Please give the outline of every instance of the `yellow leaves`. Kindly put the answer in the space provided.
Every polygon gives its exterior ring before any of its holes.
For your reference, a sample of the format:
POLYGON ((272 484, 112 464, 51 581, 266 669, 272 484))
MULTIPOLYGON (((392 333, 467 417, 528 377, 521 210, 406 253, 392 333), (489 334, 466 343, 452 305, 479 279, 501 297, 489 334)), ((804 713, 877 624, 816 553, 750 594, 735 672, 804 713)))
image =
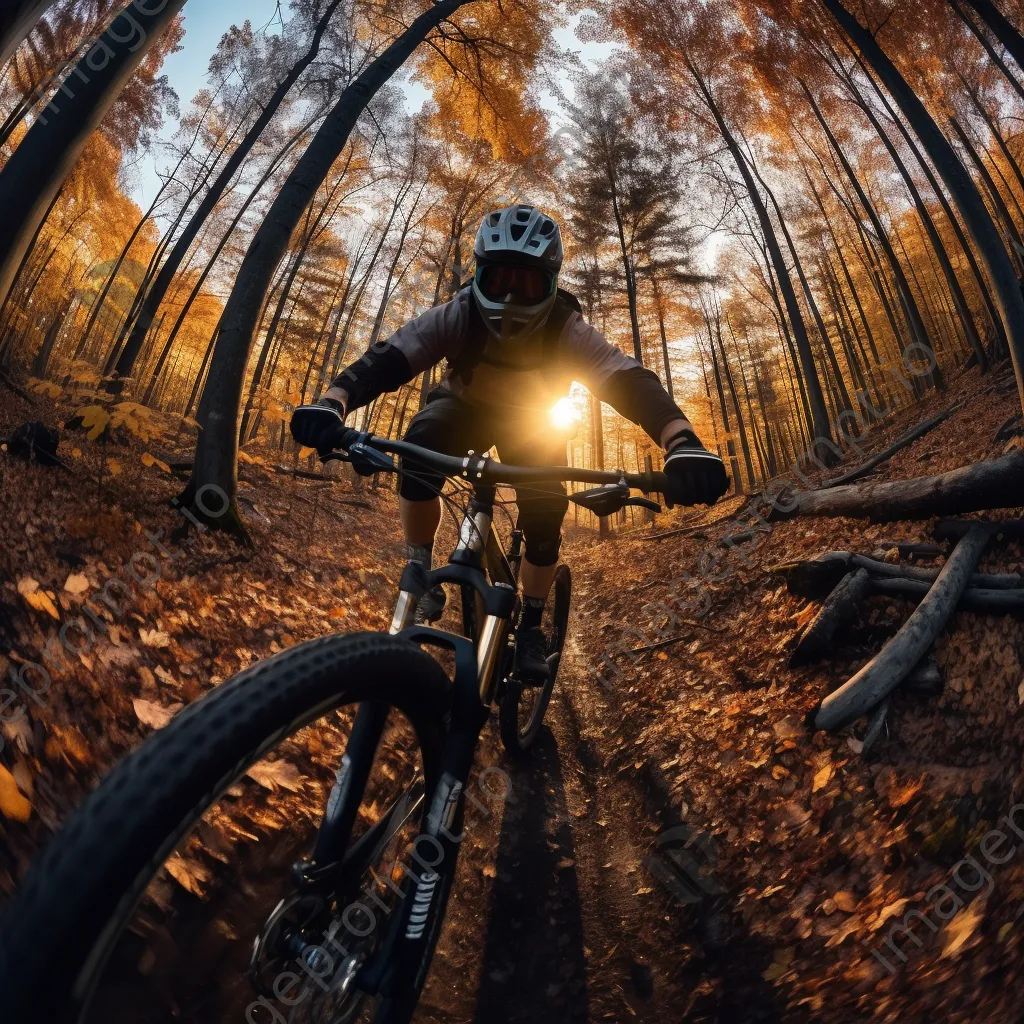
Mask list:
POLYGON ((70 574, 64 584, 64 591, 73 595, 79 595, 87 591, 91 585, 85 574, 70 574))
POLYGON ((171 644, 170 636, 165 632, 158 630, 148 630, 144 628, 140 628, 139 633, 140 640, 144 645, 153 647, 162 648, 169 647, 171 644))
POLYGON ((98 405, 90 405, 77 410, 77 415, 81 417, 83 427, 88 429, 87 439, 96 440, 108 425, 111 418, 105 409, 98 405))
POLYGON ((118 461, 112 458, 107 458, 106 461, 107 468, 111 475, 115 477, 120 475, 122 471, 122 467, 118 461))
POLYGON ((963 950, 970 948, 980 941, 981 937, 975 934, 984 917, 985 903, 984 899, 976 899, 949 921, 944 930, 945 942, 941 955, 942 958, 954 958, 963 950))
POLYGON ((43 395, 52 399, 58 399, 64 391, 57 383, 30 377, 28 383, 29 390, 43 395))
POLYGON ((25 798, 19 790, 15 778, 4 766, 0 764, 0 812, 6 818, 23 823, 27 822, 31 814, 32 806, 29 800, 25 798))
POLYGON ((155 466, 167 474, 171 472, 170 465, 158 459, 149 452, 145 452, 141 457, 141 461, 144 466, 150 467, 155 466))
POLYGON ((856 909, 858 902, 854 894, 846 890, 840 890, 834 894, 834 901, 840 910, 846 913, 853 913, 856 909))
POLYGON ((298 769, 292 764, 283 760, 271 761, 262 761, 253 765, 245 774, 251 778, 264 788, 274 790, 280 787, 295 792, 301 788, 301 777, 298 769))
POLYGON ((797 628, 801 630, 811 621, 815 618, 819 610, 817 606, 812 603, 808 605, 797 614, 796 619, 797 628))
POLYGON ((301 459, 306 459, 316 454, 316 449, 303 446, 299 449, 298 458, 301 459))
POLYGON ((183 706, 181 702, 165 707, 157 703, 140 698, 133 698, 133 707, 140 722, 154 729, 159 729, 166 725, 183 706))
POLYGON ((828 784, 832 777, 834 769, 831 763, 827 763, 818 771, 814 775, 812 786, 812 793, 817 792, 825 788, 828 784))
POLYGON ((17 586, 18 593, 24 598, 27 604, 35 610, 47 613, 57 621, 61 618, 54 602, 54 593, 41 590, 39 583, 35 579, 26 576, 19 580, 17 586))

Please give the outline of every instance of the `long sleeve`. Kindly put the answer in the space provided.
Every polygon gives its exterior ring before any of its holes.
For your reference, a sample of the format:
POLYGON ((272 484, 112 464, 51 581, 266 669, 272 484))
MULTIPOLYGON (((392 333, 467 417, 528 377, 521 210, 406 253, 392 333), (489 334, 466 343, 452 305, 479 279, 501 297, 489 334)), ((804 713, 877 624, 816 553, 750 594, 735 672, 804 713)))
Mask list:
POLYGON ((675 419, 685 419, 685 415, 668 394, 657 375, 609 343, 603 335, 575 313, 567 322, 560 338, 559 350, 571 367, 575 377, 601 399, 625 417, 640 426, 659 444, 665 427, 675 419))
POLYGON ((446 358, 453 358, 464 344, 467 319, 466 295, 461 293, 450 302, 431 308, 398 329, 390 338, 371 347, 357 360, 347 366, 333 382, 333 386, 342 388, 349 394, 349 411, 367 404, 382 394, 393 391, 412 380, 419 374, 446 358))

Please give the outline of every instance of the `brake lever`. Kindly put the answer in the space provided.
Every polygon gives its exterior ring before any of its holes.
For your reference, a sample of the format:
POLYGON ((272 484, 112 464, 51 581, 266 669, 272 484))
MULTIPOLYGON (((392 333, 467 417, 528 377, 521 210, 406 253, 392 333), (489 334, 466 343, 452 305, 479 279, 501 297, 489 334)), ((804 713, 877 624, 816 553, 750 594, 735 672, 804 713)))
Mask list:
POLYGON ((627 506, 641 507, 659 513, 663 511, 662 506, 657 502, 650 499, 638 497, 631 497, 623 503, 627 506))
POLYGON ((379 471, 395 471, 396 467, 392 457, 373 448, 361 442, 357 442, 349 445, 348 450, 348 460, 352 465, 356 473, 361 476, 370 476, 379 471))

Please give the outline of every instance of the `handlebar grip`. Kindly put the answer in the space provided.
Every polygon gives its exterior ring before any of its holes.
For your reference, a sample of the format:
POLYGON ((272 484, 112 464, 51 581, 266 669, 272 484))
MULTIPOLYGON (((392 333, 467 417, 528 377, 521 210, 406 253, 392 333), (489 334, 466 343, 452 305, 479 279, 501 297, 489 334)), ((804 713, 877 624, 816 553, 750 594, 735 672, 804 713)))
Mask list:
POLYGON ((640 477, 639 489, 646 493, 650 493, 655 492, 664 495, 668 486, 668 480, 666 476, 663 472, 658 471, 648 474, 641 474, 640 477))

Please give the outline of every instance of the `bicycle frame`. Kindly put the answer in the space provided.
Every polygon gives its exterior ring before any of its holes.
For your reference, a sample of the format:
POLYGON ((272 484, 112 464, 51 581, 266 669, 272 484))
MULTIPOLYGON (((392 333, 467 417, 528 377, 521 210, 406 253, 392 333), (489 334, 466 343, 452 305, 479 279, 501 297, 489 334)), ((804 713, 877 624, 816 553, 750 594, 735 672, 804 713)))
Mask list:
POLYGON ((432 863, 421 860, 419 873, 402 866, 406 876, 402 898, 379 948, 359 972, 359 988, 373 994, 386 989, 388 972, 398 964, 412 962, 423 942, 440 876, 433 870, 447 857, 455 858, 462 835, 453 835, 479 739, 515 647, 512 627, 522 535, 516 529, 507 558, 492 527, 494 487, 477 486, 460 526, 459 541, 446 565, 430 572, 411 561, 404 570, 389 632, 416 643, 451 650, 456 658, 451 694, 449 732, 439 763, 425 787, 417 784, 402 794, 374 826, 346 852, 344 845, 351 833, 376 748, 382 736, 388 714, 387 706, 370 703, 360 706, 318 835, 312 859, 296 866, 296 881, 300 888, 336 885, 346 877, 360 877, 400 828, 428 801, 424 826, 414 846, 426 838, 439 858, 432 863), (456 584, 474 593, 485 615, 477 639, 413 623, 417 602, 429 588, 442 583, 456 584), (493 584, 488 581, 485 564, 498 579, 493 584))

